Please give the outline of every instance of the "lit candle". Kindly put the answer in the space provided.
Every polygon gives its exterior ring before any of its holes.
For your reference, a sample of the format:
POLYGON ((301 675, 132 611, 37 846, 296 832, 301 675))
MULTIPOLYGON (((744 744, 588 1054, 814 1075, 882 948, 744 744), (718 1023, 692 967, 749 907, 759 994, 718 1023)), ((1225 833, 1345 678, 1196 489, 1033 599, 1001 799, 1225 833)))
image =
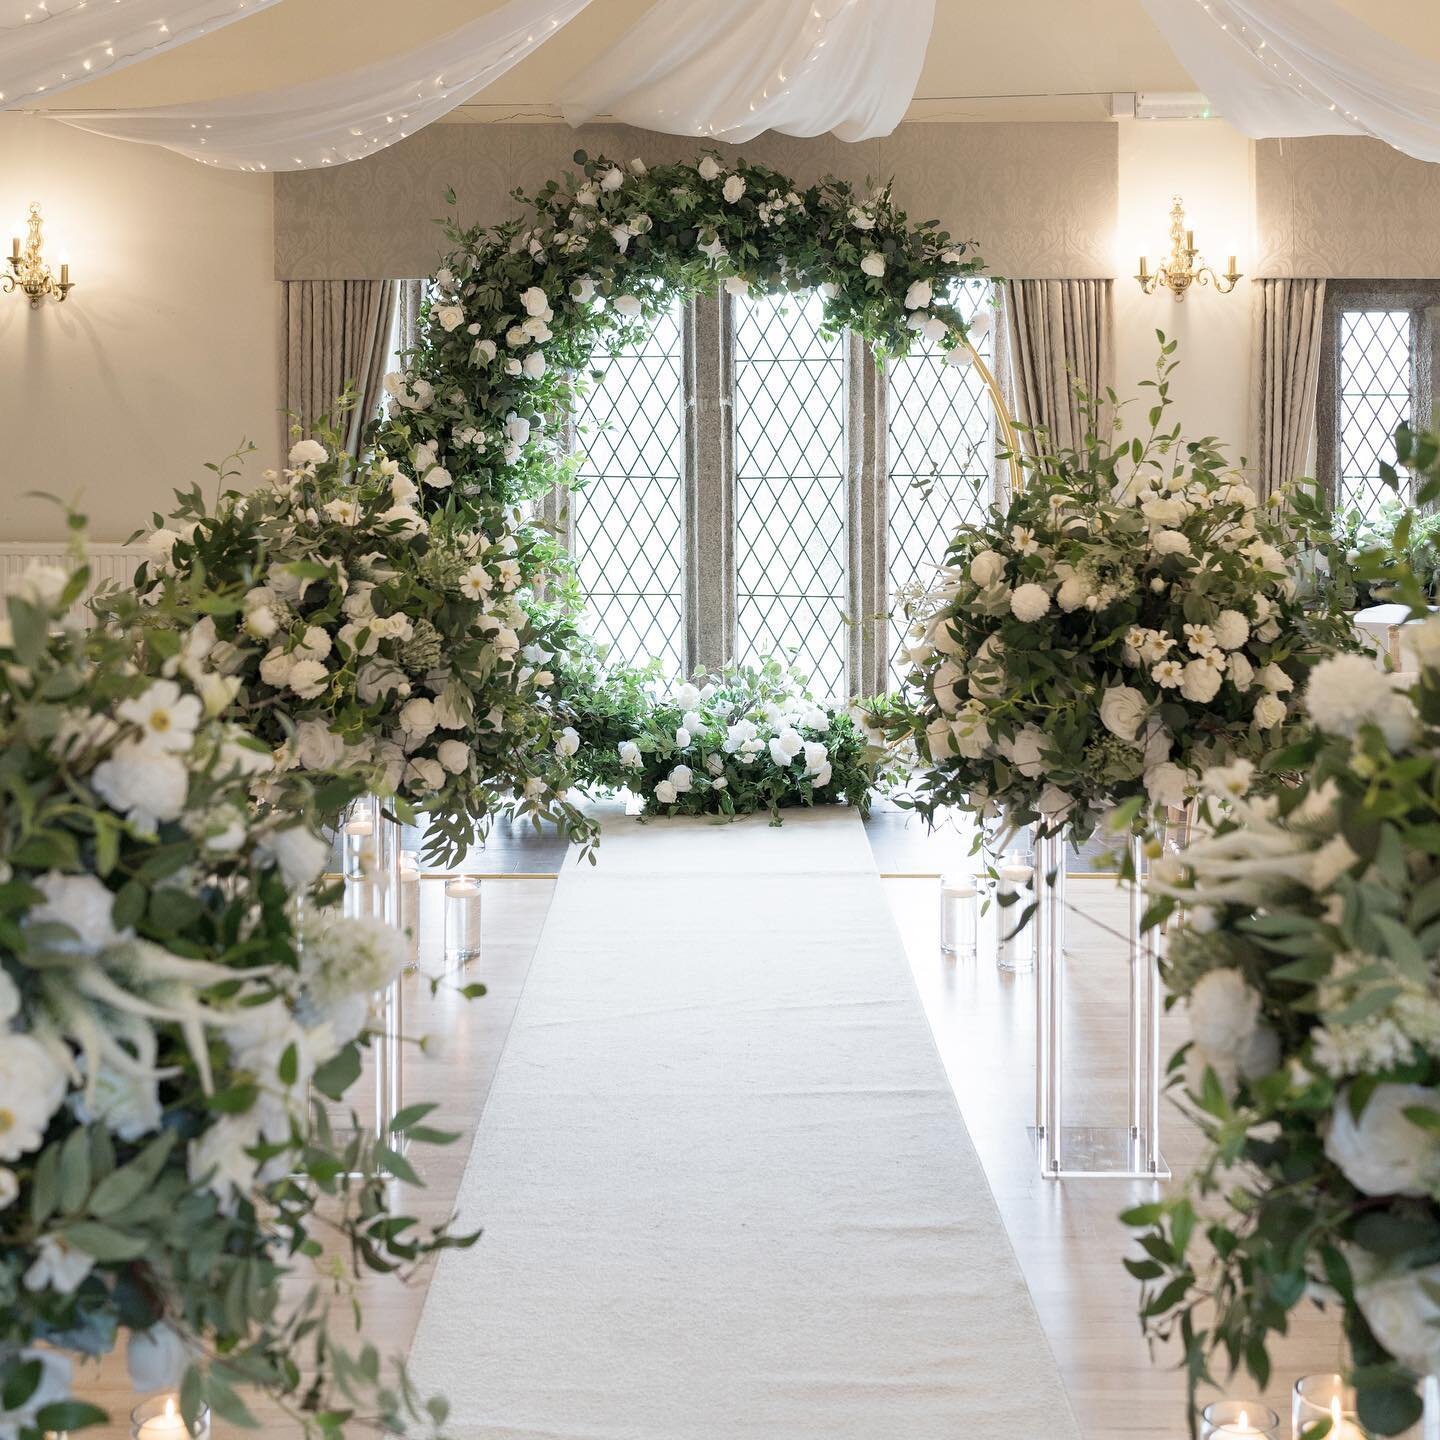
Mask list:
POLYGON ((203 1406, 196 1418, 196 1425, 193 1431, 187 1426, 180 1412, 177 1396, 165 1395, 161 1406, 159 1397, 140 1406, 132 1413, 132 1440, 193 1440, 208 1440, 210 1433, 209 1410, 203 1406))
POLYGON ((1247 1412, 1242 1409, 1237 1420, 1232 1423, 1219 1426, 1212 1433, 1212 1437, 1220 1437, 1220 1440, 1232 1440, 1237 1437, 1257 1437, 1264 1434, 1259 1428, 1251 1424, 1247 1412))
POLYGON ((1331 1428, 1328 1440, 1366 1440, 1364 1433, 1356 1424, 1345 1418, 1342 1412, 1341 1401, 1338 1396, 1331 1399, 1331 1428))
POLYGON ((362 817, 347 821, 344 828, 347 835, 354 837, 364 837, 374 835, 374 822, 369 818, 362 817))

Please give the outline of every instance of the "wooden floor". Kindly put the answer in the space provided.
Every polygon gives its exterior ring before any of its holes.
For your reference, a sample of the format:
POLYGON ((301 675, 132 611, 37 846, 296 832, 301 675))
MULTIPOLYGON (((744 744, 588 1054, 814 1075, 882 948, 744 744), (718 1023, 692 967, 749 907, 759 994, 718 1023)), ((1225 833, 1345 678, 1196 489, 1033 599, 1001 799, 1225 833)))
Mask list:
MULTIPOLYGON (((1153 1364, 1135 1318, 1137 1288, 1120 1266, 1129 1238, 1115 1218, 1124 1206, 1155 1192, 1148 1182, 1044 1181, 1038 1175, 1027 1131, 1033 1107, 1033 976, 1001 974, 987 958, 957 964, 938 951, 938 891, 933 878, 888 878, 885 884, 940 1049, 1086 1440, 1179 1439, 1186 1434, 1183 1380, 1159 1356, 1153 1364)), ((429 1221, 445 1217, 457 1190, 473 1135, 543 924, 554 881, 516 878, 484 884, 485 955, 462 977, 489 985, 487 997, 466 1003, 449 982, 433 997, 421 977, 406 980, 406 1030, 438 1040, 437 1054, 406 1053, 406 1101, 438 1100, 434 1124, 464 1133, 455 1146, 414 1155, 428 1185, 422 1190, 396 1184, 396 1206, 429 1221)), ((1125 900, 1112 881, 1090 877, 1072 882, 1068 1085, 1079 1116, 1101 1124, 1123 1101, 1124 982, 1117 936, 1125 918, 1125 900)), ((411 1341, 424 1297, 424 1279, 406 1288, 390 1280, 365 1279, 358 1288, 367 1314, 366 1333, 387 1355, 403 1354, 411 1341)), ((1306 1316, 1277 1360, 1269 1401, 1288 1425, 1288 1387, 1300 1372, 1334 1369, 1339 1362, 1338 1334, 1326 1318, 1306 1316)), ((886 873, 952 868, 968 847, 955 837, 930 841, 883 821, 875 853, 886 873)), ((86 1371, 82 1389, 120 1420, 109 1432, 119 1437, 131 1397, 122 1364, 113 1358, 86 1371)), ((422 888, 422 943, 429 953, 439 943, 441 886, 428 880, 422 888)), ((1194 1140, 1167 1111, 1166 1155, 1178 1169, 1195 1153, 1194 1140)), ((264 1413, 266 1433, 291 1433, 283 1417, 264 1413)), ((1237 1397, 1253 1393, 1250 1382, 1238 1379, 1228 1390, 1237 1397)))

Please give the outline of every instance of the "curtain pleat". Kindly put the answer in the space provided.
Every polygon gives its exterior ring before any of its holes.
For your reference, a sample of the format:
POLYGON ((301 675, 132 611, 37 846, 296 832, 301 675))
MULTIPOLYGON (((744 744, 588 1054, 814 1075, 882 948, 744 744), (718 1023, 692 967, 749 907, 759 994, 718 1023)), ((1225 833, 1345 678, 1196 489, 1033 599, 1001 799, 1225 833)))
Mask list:
POLYGON ((350 388, 356 401, 345 422, 346 449, 358 456, 365 426, 380 408, 400 282, 385 280, 285 281, 285 392, 287 409, 309 435, 320 419, 338 415, 337 399, 350 388))
POLYGON ((1262 499, 1306 471, 1315 418, 1324 323, 1324 279, 1263 279, 1254 288, 1255 386, 1257 410, 1255 467, 1262 499))
POLYGON ((1039 437, 1029 431, 1044 431, 1053 446, 1083 448, 1088 422, 1077 388, 1103 401, 1105 390, 1114 384, 1114 334, 1112 281, 1073 278, 1069 280, 1008 280, 1003 282, 1009 386, 1022 431, 1022 444, 1030 454, 1038 453, 1039 437))

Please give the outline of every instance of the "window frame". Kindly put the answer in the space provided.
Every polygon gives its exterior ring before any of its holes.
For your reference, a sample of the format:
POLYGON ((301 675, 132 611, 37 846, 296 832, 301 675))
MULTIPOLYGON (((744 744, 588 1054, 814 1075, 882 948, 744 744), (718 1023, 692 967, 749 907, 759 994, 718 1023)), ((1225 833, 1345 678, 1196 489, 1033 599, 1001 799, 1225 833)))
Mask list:
POLYGON ((1342 412, 1340 350, 1344 315, 1367 311, 1408 311, 1410 315, 1410 423, 1417 428, 1427 427, 1440 412, 1435 386, 1440 376, 1440 280, 1331 280, 1326 282, 1316 408, 1316 477, 1332 509, 1339 509, 1340 427, 1342 412))
MULTIPOLYGON (((685 570, 682 597, 684 669, 715 668, 735 657, 738 639, 734 304, 725 292, 712 296, 696 295, 682 309, 685 570)), ((886 374, 863 339, 848 332, 844 338, 845 381, 846 585, 848 617, 847 696, 882 693, 892 686, 889 626, 889 416, 886 374)), ((573 507, 565 494, 554 494, 544 503, 544 516, 573 551, 573 507)), ((999 425, 991 424, 990 498, 993 502, 1004 483, 998 458, 1004 448, 999 425)), ((572 443, 572 426, 566 425, 566 447, 572 443)))

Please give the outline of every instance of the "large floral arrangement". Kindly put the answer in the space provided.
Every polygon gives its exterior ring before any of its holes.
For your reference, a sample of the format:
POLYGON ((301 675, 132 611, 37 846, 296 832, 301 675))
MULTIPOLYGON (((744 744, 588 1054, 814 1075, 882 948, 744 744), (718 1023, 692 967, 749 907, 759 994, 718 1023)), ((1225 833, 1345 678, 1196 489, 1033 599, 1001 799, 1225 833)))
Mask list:
MULTIPOLYGON (((1210 1147, 1187 1190, 1126 1217, 1142 1229, 1146 1259, 1126 1263, 1145 1284, 1144 1317, 1152 1331, 1181 1337, 1192 1381, 1204 1378, 1215 1351, 1266 1380, 1268 1340, 1303 1299, 1340 1307, 1364 1424, 1373 1433, 1396 1434, 1418 1418, 1417 1377, 1440 1373, 1440 924, 1440 835, 1434 819, 1440 787, 1440 619, 1413 630, 1414 675, 1385 675, 1369 656, 1339 655, 1315 667, 1304 696, 1314 731, 1275 761, 1304 777, 1277 792, 1243 759, 1205 773, 1201 832, 1178 856, 1155 867, 1153 920, 1174 917, 1164 980, 1188 1018, 1191 1040, 1174 1067, 1183 1077, 1185 1104, 1210 1147)), ((1440 492, 1433 475, 1421 495, 1440 492)), ((1402 436, 1402 456, 1416 451, 1402 436)))
POLYGON ((558 418, 573 412, 574 392, 597 349, 637 340, 674 301, 724 286, 731 294, 816 288, 824 295, 826 325, 862 335, 883 355, 902 354, 917 331, 937 342, 958 361, 966 359, 964 319, 948 300, 957 282, 982 264, 931 222, 912 227, 885 187, 863 195, 831 176, 806 189, 768 167, 706 155, 696 163, 619 164, 578 151, 574 171, 522 200, 522 218, 495 228, 449 231, 453 249, 434 276, 435 296, 424 308, 419 343, 404 357, 405 369, 387 377, 391 413, 374 435, 381 452, 408 465, 421 445, 428 463, 416 468, 426 507, 452 494, 509 503, 548 492, 561 472, 553 436, 558 418))
POLYGON ((783 807, 848 802, 868 814, 871 794, 880 781, 883 754, 852 715, 814 700, 803 675, 772 658, 751 666, 728 666, 713 674, 702 672, 658 695, 647 672, 617 671, 585 690, 586 700, 574 717, 585 782, 599 787, 629 790, 643 798, 647 814, 710 814, 731 817, 767 810, 778 825, 783 807))
MULTIPOLYGON (((204 1403, 229 1422, 250 1423, 238 1386, 260 1386, 318 1433, 365 1405, 400 1425, 417 1406, 402 1390, 378 1392, 378 1371, 335 1348, 318 1294, 285 1313, 278 1287, 316 1252, 317 1207, 363 1265, 390 1271, 452 1241, 442 1228, 426 1237, 387 1210, 385 1172, 410 1174, 389 1136, 336 1146, 307 1095, 344 1096, 368 1039, 370 994, 397 974, 405 949, 388 928, 311 909, 302 937, 293 928, 294 899, 320 875, 329 850, 309 826, 310 786, 278 772, 271 750, 224 718, 235 685, 190 644, 67 627, 64 614, 85 585, 83 569, 30 571, 8 599, 0 626, 0 1435, 73 1430, 106 1418, 71 1395, 69 1353, 104 1354, 128 1330, 128 1358, 137 1389, 180 1388, 187 1418, 204 1403), (276 803, 259 812, 249 802, 256 782, 273 785, 276 803)), ((404 1131, 429 1107, 398 1117, 404 1131)))
POLYGON ((427 852, 453 862, 500 811, 528 813, 557 823, 575 839, 588 841, 592 828, 564 797, 570 771, 555 714, 558 660, 546 643, 556 625, 533 595, 556 551, 550 537, 496 506, 483 515, 446 506, 421 515, 414 476, 429 459, 420 448, 408 468, 392 458, 356 464, 337 446, 306 438, 294 444, 286 470, 252 493, 225 490, 211 508, 198 488, 180 496, 177 510, 148 537, 155 556, 137 572, 138 601, 127 592, 109 596, 102 607, 124 619, 147 614, 163 629, 189 611, 201 617, 169 641, 182 654, 204 660, 226 676, 234 693, 229 711, 274 748, 280 766, 316 773, 360 772, 376 790, 428 815, 427 852))
POLYGON ((989 816, 1002 806, 1010 820, 1089 832, 1101 812, 1119 806, 1118 820, 1141 822, 1150 810, 1184 802, 1206 766, 1236 755, 1256 759, 1284 748, 1296 735, 1296 694, 1310 666, 1347 636, 1340 614, 1324 603, 1307 611, 1288 558, 1303 548, 1330 544, 1324 509, 1313 487, 1297 486, 1263 506, 1211 441, 1188 443, 1163 424, 1170 366, 1163 357, 1148 437, 1111 443, 1094 433, 1081 450, 1042 445, 1022 491, 955 536, 937 585, 907 600, 910 666, 900 703, 876 704, 874 714, 891 734, 913 738, 924 762, 916 805, 927 815, 950 805, 989 816))

